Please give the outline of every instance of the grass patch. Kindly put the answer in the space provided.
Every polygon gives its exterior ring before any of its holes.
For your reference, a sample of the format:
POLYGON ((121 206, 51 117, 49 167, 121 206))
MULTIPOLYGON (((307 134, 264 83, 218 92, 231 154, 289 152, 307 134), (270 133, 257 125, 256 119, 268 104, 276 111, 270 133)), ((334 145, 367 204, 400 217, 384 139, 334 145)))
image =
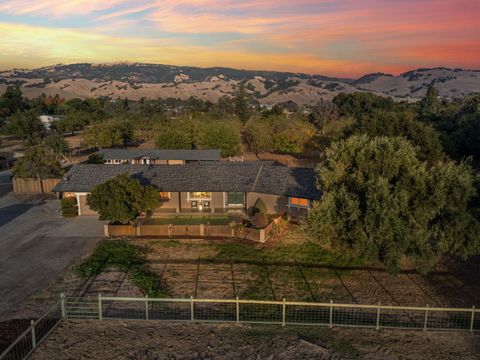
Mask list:
POLYGON ((166 296, 167 294, 165 290, 161 288, 158 277, 148 269, 146 257, 147 251, 145 247, 134 245, 125 240, 102 240, 96 247, 92 255, 87 259, 76 267, 75 270, 82 278, 98 275, 108 267, 113 267, 121 271, 128 272, 130 280, 146 294, 153 297, 166 296))
POLYGON ((229 217, 225 216, 173 216, 175 217, 157 218, 152 218, 143 223, 146 225, 170 225, 168 224, 177 225, 197 225, 201 224, 222 225, 228 225, 232 221, 229 217))
POLYGON ((272 247, 254 246, 250 244, 234 243, 227 243, 217 244, 217 248, 218 252, 215 257, 222 258, 231 258, 234 260, 248 262, 261 262, 274 263, 291 262, 295 261, 306 264, 345 267, 359 266, 364 263, 361 259, 341 254, 335 254, 324 249, 321 245, 311 242, 307 242, 300 244, 277 244, 272 247))

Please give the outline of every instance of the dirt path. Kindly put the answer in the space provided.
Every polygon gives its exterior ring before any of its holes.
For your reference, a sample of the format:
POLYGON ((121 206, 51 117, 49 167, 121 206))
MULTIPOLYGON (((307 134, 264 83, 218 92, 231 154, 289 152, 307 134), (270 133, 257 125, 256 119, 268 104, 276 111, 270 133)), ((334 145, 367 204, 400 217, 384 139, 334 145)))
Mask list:
POLYGON ((100 358, 105 360, 114 359, 301 359, 370 359, 374 360, 405 359, 443 360, 456 359, 478 359, 479 352, 480 336, 463 333, 388 331, 381 331, 354 329, 336 329, 293 327, 203 324, 181 323, 102 321, 64 322, 48 339, 43 342, 31 358, 35 360, 58 359, 85 359, 100 358))

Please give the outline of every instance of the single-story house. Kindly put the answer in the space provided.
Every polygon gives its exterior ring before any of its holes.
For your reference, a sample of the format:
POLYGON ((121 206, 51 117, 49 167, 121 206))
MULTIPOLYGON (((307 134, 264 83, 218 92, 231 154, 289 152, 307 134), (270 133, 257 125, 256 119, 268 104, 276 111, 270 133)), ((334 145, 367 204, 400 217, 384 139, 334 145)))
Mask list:
POLYGON ((154 164, 158 165, 162 164, 175 165, 183 165, 190 162, 209 161, 218 161, 221 159, 220 150, 200 150, 194 149, 190 150, 180 149, 179 150, 167 149, 141 150, 137 149, 102 149, 97 152, 97 155, 103 158, 105 164, 154 164))
POLYGON ((312 201, 320 198, 320 194, 316 187, 316 178, 314 169, 306 168, 295 168, 258 162, 202 162, 200 163, 188 163, 183 166, 157 165, 147 165, 141 164, 112 166, 100 164, 77 164, 72 167, 53 191, 64 197, 73 196, 77 198, 79 215, 95 215, 94 211, 89 208, 86 200, 88 194, 95 186, 126 172, 145 185, 150 185, 158 189, 163 204, 152 212, 156 214, 183 213, 212 213, 247 212, 260 197, 271 214, 287 214, 293 217, 299 217, 306 213, 310 207, 312 201))

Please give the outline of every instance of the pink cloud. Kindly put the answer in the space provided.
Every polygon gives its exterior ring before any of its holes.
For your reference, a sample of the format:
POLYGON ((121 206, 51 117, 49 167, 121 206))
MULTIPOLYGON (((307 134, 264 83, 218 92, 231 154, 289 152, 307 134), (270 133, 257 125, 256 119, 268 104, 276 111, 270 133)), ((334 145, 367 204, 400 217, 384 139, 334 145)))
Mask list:
POLYGON ((5 0, 0 5, 0 12, 18 15, 30 14, 37 15, 50 15, 55 17, 59 17, 75 15, 83 15, 92 13, 98 11, 106 10, 116 5, 127 2, 127 0, 74 0, 68 1, 46 0, 5 0))

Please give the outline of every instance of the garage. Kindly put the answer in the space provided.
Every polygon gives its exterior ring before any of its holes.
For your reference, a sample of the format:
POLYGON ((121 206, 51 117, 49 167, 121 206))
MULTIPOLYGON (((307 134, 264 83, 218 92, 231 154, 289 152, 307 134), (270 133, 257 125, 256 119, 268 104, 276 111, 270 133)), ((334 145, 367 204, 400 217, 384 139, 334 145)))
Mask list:
POLYGON ((99 214, 95 211, 91 210, 87 203, 87 195, 86 193, 82 194, 76 193, 77 197, 78 209, 79 210, 78 214, 83 216, 92 215, 97 215, 99 214))

